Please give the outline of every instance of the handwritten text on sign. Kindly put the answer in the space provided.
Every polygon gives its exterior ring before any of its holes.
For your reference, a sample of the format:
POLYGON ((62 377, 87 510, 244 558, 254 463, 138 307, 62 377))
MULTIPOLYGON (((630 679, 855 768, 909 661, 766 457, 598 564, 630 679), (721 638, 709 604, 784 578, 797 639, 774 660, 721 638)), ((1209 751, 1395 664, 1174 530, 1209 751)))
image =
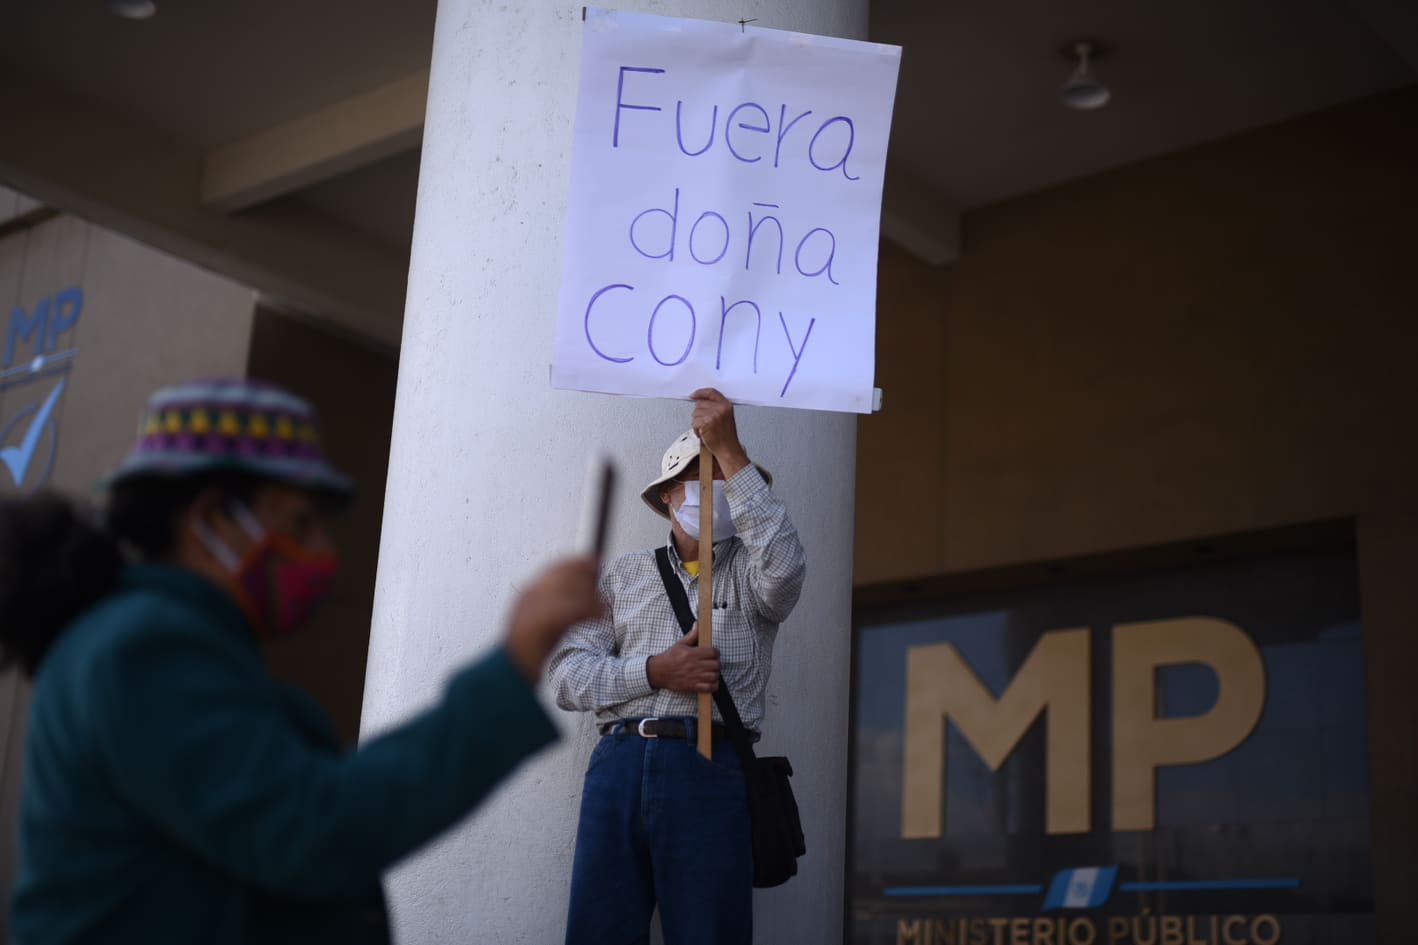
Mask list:
POLYGON ((715 386, 738 402, 858 412, 871 410, 874 363, 876 271, 882 182, 900 49, 893 47, 725 24, 589 9, 585 31, 553 379, 555 387, 681 399, 700 386, 715 386))

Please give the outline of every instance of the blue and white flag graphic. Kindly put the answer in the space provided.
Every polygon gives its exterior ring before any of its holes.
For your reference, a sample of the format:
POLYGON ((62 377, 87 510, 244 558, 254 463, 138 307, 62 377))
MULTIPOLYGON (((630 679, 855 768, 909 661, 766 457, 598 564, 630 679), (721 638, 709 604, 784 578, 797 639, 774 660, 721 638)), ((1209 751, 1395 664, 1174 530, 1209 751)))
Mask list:
POLYGON ((1058 871, 1054 876, 1047 893, 1043 908, 1049 910, 1062 908, 1069 909, 1096 908, 1106 903, 1110 897, 1118 872, 1118 865, 1106 867, 1085 867, 1058 871))

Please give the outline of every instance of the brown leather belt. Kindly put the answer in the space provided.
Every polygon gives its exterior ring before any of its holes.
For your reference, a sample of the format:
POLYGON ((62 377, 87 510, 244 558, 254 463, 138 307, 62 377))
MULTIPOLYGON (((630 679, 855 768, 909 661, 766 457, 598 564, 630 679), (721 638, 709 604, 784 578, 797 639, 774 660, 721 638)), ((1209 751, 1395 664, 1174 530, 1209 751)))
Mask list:
MULTIPOLYGON (((646 738, 661 738, 684 739, 689 737, 690 728, 684 720, 675 718, 643 718, 622 720, 603 724, 600 728, 601 735, 623 734, 634 735, 646 738)), ((728 738, 727 729, 720 723, 716 722, 713 726, 712 738, 715 743, 728 738)))

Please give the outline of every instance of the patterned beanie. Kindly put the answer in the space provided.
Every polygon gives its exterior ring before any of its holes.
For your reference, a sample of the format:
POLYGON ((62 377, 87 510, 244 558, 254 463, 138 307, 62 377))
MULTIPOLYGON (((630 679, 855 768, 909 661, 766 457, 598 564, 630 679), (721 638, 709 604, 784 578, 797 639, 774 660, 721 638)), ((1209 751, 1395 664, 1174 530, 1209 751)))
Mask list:
POLYGON ((205 381, 175 385, 157 391, 147 402, 133 449, 103 484, 109 487, 131 479, 150 476, 176 476, 223 470, 241 472, 335 495, 347 500, 353 496, 353 480, 332 468, 323 451, 317 415, 308 402, 274 385, 237 379, 205 381))

